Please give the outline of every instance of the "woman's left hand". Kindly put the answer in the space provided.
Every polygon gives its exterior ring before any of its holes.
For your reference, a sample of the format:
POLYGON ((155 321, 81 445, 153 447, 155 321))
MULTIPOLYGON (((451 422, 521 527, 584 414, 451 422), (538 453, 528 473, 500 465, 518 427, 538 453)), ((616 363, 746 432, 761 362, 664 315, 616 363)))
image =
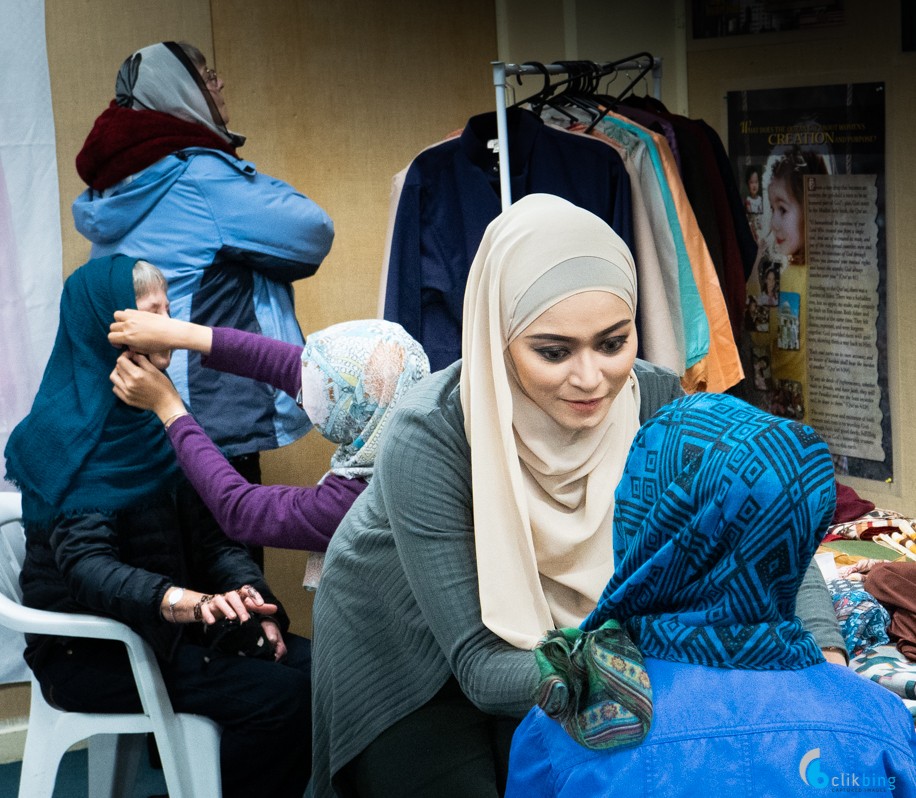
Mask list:
POLYGON ((286 656, 287 650, 280 628, 275 619, 271 618, 262 618, 261 623, 264 634, 272 648, 275 661, 279 661, 286 656))
POLYGON ((166 374, 158 369, 143 355, 125 350, 118 358, 110 377, 115 395, 130 406, 155 412, 163 422, 169 417, 186 411, 183 401, 166 374))
POLYGON ((272 615, 278 611, 277 605, 270 603, 266 603, 258 591, 250 585, 244 585, 238 589, 219 594, 202 596, 197 602, 198 608, 194 613, 196 620, 201 620, 207 624, 213 624, 221 617, 233 618, 238 617, 242 622, 247 621, 251 614, 258 615, 272 615))
POLYGON ((221 618, 238 618, 243 622, 247 621, 251 615, 260 616, 272 616, 279 610, 276 604, 266 602, 257 590, 251 585, 244 585, 237 589, 218 594, 206 594, 186 588, 179 601, 173 605, 168 605, 168 592, 163 596, 160 609, 163 619, 178 623, 202 622, 207 625, 213 625, 221 618))

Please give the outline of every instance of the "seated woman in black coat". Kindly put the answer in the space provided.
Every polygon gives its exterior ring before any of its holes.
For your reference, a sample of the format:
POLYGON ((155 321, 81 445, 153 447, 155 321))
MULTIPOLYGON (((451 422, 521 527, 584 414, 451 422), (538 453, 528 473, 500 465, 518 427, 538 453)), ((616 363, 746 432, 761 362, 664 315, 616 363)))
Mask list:
MULTIPOLYGON (((64 287, 57 338, 30 414, 15 429, 6 448, 7 478, 21 489, 28 550, 21 578, 25 604, 44 610, 97 613, 124 621, 154 647, 175 711, 202 714, 222 724, 221 758, 224 796, 302 796, 309 778, 311 745, 310 642, 287 633, 288 620, 245 548, 227 539, 182 478, 161 424, 151 412, 133 409, 114 397, 108 378, 120 352, 106 341, 112 312, 129 306, 167 315, 166 283, 158 269, 132 258, 113 256, 90 261, 71 275, 64 287), (237 638, 231 647, 214 643, 227 619, 241 621, 250 643, 249 656, 239 656, 237 638)), ((48 700, 66 711, 135 712, 141 708, 124 647, 119 642, 29 635, 25 656, 48 700)), ((160 369, 168 366, 170 352, 141 353, 160 369)))

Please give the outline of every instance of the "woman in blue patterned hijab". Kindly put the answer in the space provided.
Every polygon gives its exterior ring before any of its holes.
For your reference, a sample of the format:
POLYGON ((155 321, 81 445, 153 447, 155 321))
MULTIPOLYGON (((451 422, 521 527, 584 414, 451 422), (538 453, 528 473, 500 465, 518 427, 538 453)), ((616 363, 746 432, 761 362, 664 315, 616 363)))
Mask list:
POLYGON ((615 798, 633 795, 685 796, 806 795, 851 774, 894 791, 916 783, 916 739, 911 716, 893 693, 827 661, 794 612, 802 578, 833 515, 836 483, 828 447, 810 427, 765 413, 729 395, 703 394, 675 400, 646 422, 635 437, 616 496, 613 531, 615 571, 596 607, 578 630, 557 630, 537 649, 543 677, 539 701, 514 734, 506 798, 615 798))
POLYGON ((644 656, 721 667, 771 670, 803 668, 823 660, 817 645, 795 615, 795 602, 804 573, 831 519, 835 503, 834 471, 827 446, 810 427, 768 414, 726 394, 700 394, 671 403, 643 426, 633 443, 622 480, 618 487, 614 526, 615 572, 592 614, 583 622, 583 629, 593 630, 610 618, 621 620, 644 656))
POLYGON ((674 401, 646 422, 634 439, 615 498, 613 536, 615 571, 593 612, 583 621, 581 629, 549 632, 536 652, 542 675, 538 703, 584 747, 599 749, 638 745, 650 730, 653 692, 643 664, 644 657, 716 667, 761 670, 799 669, 824 661, 819 648, 795 614, 796 599, 803 576, 833 512, 836 492, 831 458, 825 444, 809 427, 770 415, 726 394, 702 394, 674 401))

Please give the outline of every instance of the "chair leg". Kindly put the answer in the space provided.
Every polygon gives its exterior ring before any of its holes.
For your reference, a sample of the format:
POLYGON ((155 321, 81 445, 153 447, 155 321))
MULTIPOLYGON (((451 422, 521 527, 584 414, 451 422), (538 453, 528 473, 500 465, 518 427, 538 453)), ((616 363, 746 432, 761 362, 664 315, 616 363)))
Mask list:
POLYGON ((88 798, 128 798, 132 796, 141 757, 145 749, 145 736, 141 734, 108 734, 94 736, 89 740, 88 763, 89 783, 88 798))
MULTIPOLYGON (((30 705, 29 727, 27 732, 20 779, 19 798, 52 798, 57 774, 62 757, 73 741, 66 736, 58 733, 58 713, 40 699, 33 699, 30 705)), ((32 690, 39 690, 33 681, 32 690)))
POLYGON ((56 740, 38 740, 38 734, 27 733, 20 779, 19 798, 52 798, 55 782, 61 759, 67 749, 56 745, 56 740))
POLYGON ((184 745, 168 746, 165 751, 160 747, 163 769, 170 798, 177 795, 202 796, 221 798, 220 747, 221 728, 217 723, 207 718, 191 714, 177 714, 176 718, 184 745))

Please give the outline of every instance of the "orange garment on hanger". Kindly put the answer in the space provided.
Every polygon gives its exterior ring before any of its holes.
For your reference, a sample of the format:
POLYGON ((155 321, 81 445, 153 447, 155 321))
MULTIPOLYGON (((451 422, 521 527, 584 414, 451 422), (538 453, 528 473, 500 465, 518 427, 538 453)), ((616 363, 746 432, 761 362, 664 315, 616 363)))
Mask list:
MULTIPOLYGON (((682 380, 683 387, 688 393, 698 391, 723 392, 739 382, 744 376, 737 347, 735 342, 723 293, 711 257, 688 199, 672 152, 663 135, 639 126, 651 137, 657 148, 682 230, 690 264, 708 321, 710 336, 709 355, 688 371, 682 380), (705 386, 703 378, 701 366, 705 368, 705 386)), ((631 119, 610 112, 606 115, 631 125, 636 125, 631 119)))

